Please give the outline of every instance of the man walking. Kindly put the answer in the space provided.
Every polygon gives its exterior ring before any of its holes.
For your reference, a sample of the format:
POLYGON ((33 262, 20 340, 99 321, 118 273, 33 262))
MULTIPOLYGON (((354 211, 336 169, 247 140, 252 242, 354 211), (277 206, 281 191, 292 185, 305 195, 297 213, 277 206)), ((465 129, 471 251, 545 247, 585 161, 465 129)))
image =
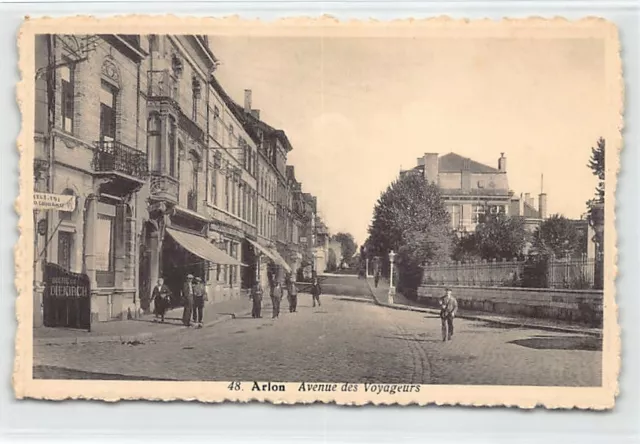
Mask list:
POLYGON ((280 307, 280 303, 283 296, 283 291, 281 283, 277 280, 274 286, 273 286, 271 291, 271 295, 273 310, 272 318, 275 319, 279 317, 280 307))
POLYGON ((379 287, 378 286, 379 281, 380 277, 380 274, 379 270, 377 270, 375 271, 374 280, 375 288, 379 287))
POLYGON ((194 286, 193 311, 193 321, 196 328, 202 328, 203 312, 204 308, 204 304, 206 297, 206 288, 200 277, 195 277, 194 280, 195 285, 194 286))
POLYGON ((317 276, 313 278, 313 282, 311 288, 311 292, 313 300, 313 307, 317 306, 316 305, 316 301, 318 306, 322 306, 321 305, 319 297, 321 293, 321 287, 318 280, 317 276))
POLYGON ((257 281, 253 286, 251 291, 252 307, 252 318, 262 318, 261 313, 263 293, 260 285, 257 281))
POLYGON ((183 312, 182 321, 185 326, 191 326, 191 316, 193 307, 195 288, 194 290, 193 275, 188 274, 185 282, 183 286, 182 296, 184 307, 183 312))
POLYGON ((289 309, 291 313, 296 312, 297 308, 297 289, 296 285, 295 280, 289 278, 288 291, 289 305, 289 309))
POLYGON ((155 317, 154 321, 157 321, 159 317, 164 324, 165 314, 167 310, 169 304, 169 300, 171 293, 170 289, 164 284, 164 279, 161 277, 159 277, 157 283, 152 292, 151 300, 154 304, 154 309, 155 317))
POLYGON ((453 335, 454 329, 453 321, 458 309, 458 305, 457 300, 453 297, 449 288, 445 289, 445 295, 440 299, 441 309, 440 314, 442 325, 442 333, 443 341, 451 340, 453 335))

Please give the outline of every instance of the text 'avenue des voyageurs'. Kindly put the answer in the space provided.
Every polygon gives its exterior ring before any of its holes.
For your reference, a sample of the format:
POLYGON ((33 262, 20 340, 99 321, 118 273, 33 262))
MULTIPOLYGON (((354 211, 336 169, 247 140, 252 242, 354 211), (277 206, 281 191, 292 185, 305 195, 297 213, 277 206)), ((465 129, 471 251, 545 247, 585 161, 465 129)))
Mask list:
MULTIPOLYGON (((386 394, 393 395, 403 393, 420 393, 420 384, 372 384, 366 383, 362 384, 348 383, 309 383, 303 382, 299 384, 288 384, 297 386, 297 392, 362 392, 376 394, 386 394)), ((256 392, 286 392, 288 387, 283 383, 260 382, 254 381, 251 386, 251 391, 256 392)), ((243 388, 241 382, 233 382, 227 387, 233 391, 241 391, 243 388)))

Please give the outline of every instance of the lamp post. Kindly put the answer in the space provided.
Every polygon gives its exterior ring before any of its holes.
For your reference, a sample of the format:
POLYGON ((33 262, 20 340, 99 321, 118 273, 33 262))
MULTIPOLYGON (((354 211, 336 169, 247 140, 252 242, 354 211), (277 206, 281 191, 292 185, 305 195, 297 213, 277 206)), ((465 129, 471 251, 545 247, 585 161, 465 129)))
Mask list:
POLYGON ((396 254, 391 250, 389 254, 390 268, 390 283, 388 297, 388 301, 389 305, 394 303, 395 288, 393 280, 394 272, 394 261, 396 254))

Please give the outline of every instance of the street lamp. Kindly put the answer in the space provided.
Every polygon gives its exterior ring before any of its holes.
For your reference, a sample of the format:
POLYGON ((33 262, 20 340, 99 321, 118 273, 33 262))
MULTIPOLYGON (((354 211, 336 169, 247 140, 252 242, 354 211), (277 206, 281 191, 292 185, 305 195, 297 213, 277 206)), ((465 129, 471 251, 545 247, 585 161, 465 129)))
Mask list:
POLYGON ((393 280, 394 270, 394 261, 396 254, 391 250, 389 254, 390 268, 390 283, 388 296, 388 300, 389 304, 393 304, 394 302, 395 288, 393 280))

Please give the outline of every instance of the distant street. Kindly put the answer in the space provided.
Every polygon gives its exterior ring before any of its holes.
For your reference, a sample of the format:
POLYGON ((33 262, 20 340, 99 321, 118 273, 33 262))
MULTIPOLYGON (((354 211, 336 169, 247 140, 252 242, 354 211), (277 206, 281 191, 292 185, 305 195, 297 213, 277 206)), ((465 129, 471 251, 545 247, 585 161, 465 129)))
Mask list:
POLYGON ((591 386, 600 385, 602 356, 599 340, 591 337, 526 329, 497 327, 476 321, 456 319, 456 332, 452 342, 441 342, 439 318, 421 313, 396 310, 373 305, 366 282, 353 276, 327 277, 323 284, 324 294, 321 307, 312 308, 311 295, 300 294, 297 313, 289 314, 287 301, 283 299, 281 319, 272 320, 269 306, 261 319, 242 317, 199 330, 190 329, 178 330, 179 334, 159 337, 137 345, 114 343, 92 343, 72 345, 35 345, 34 350, 34 377, 59 378, 206 380, 356 382, 447 384, 591 386))

